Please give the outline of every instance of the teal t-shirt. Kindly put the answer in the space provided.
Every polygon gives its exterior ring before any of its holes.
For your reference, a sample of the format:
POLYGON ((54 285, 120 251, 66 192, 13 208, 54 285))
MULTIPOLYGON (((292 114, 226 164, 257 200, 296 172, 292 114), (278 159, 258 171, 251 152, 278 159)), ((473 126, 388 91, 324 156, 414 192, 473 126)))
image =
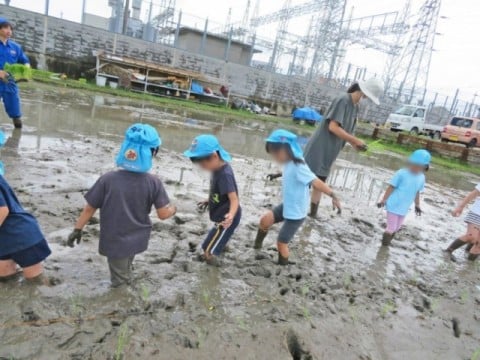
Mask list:
POLYGON ((282 190, 283 194, 283 218, 291 220, 298 220, 303 219, 307 216, 310 199, 310 186, 313 180, 317 177, 306 164, 295 164, 292 160, 284 166, 282 190))
POLYGON ((415 200, 416 195, 420 192, 423 192, 425 184, 425 176, 423 173, 415 174, 405 168, 396 172, 394 176, 390 181, 390 185, 394 187, 394 190, 386 202, 386 207, 387 211, 397 215, 403 216, 407 215, 408 211, 415 200))

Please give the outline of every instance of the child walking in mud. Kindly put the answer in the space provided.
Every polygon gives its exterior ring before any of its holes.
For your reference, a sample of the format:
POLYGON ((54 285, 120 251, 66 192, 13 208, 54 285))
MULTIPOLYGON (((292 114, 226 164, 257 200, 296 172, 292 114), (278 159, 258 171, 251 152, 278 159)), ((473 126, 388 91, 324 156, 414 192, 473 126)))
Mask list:
MULTIPOLYGON (((23 276, 27 281, 42 284, 47 284, 48 282, 43 275, 43 269, 42 262, 52 253, 45 239, 35 218, 23 209, 14 192, 4 177, 4 167, 0 161, 0 281, 4 281, 15 278, 17 274, 17 264, 23 271, 23 276)), ((5 140, 4 133, 0 131, 0 147, 4 146, 5 140)))
POLYGON ((211 173, 209 199, 199 204, 199 207, 203 209, 209 208, 209 213, 211 221, 215 224, 208 234, 202 245, 205 261, 211 265, 219 265, 218 259, 240 222, 242 211, 239 203, 238 190, 233 170, 229 163, 232 157, 224 150, 215 136, 206 134, 196 137, 193 141, 190 148, 183 153, 195 164, 198 164, 201 168, 211 173))
POLYGON ((289 265, 289 243, 293 238, 295 234, 302 225, 307 216, 310 199, 310 187, 312 187, 317 191, 327 194, 332 198, 333 207, 340 211, 341 207, 340 203, 332 189, 328 186, 313 173, 305 163, 302 151, 297 142, 297 136, 289 131, 281 129, 274 131, 266 140, 266 150, 274 159, 278 163, 283 165, 283 177, 282 190, 283 202, 272 210, 267 212, 261 219, 254 245, 255 250, 261 249, 264 240, 273 224, 284 222, 277 237, 278 261, 279 265, 289 265))
POLYGON ((83 229, 98 209, 100 209, 100 235, 99 250, 100 254, 107 257, 111 278, 112 288, 131 283, 131 273, 134 256, 147 250, 152 226, 149 215, 154 205, 158 218, 164 220, 173 216, 176 212, 176 208, 170 204, 169 198, 160 179, 148 172, 152 166, 152 158, 156 155, 161 144, 161 140, 156 130, 152 126, 144 124, 134 124, 126 130, 125 139, 116 160, 117 166, 121 168, 101 176, 85 196, 87 203, 78 220, 73 231, 68 238, 67 245, 71 247, 81 242, 83 229))
POLYGON ((420 193, 423 192, 425 184, 425 172, 428 171, 431 159, 430 153, 427 150, 421 149, 412 153, 408 160, 408 166, 396 172, 389 185, 382 199, 377 205, 380 208, 385 207, 387 212, 387 227, 382 238, 382 246, 389 246, 395 235, 399 231, 410 208, 413 203, 415 204, 415 212, 417 216, 421 216, 422 212, 420 205, 420 193))
POLYGON ((468 244, 466 250, 469 254, 468 259, 472 261, 476 260, 480 253, 480 184, 478 184, 475 189, 466 196, 452 213, 453 217, 459 217, 463 212, 466 206, 474 200, 475 201, 465 219, 467 225, 467 229, 466 233, 452 242, 446 250, 447 253, 450 254, 452 260, 456 260, 453 256, 453 252, 457 249, 467 244, 468 244))

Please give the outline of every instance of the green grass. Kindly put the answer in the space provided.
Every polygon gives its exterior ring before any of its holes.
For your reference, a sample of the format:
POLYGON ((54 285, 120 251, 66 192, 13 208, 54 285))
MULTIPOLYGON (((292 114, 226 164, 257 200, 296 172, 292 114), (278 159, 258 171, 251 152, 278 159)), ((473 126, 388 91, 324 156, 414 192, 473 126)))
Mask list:
MULTIPOLYGON (((419 146, 411 145, 401 145, 385 140, 373 140, 369 138, 363 137, 361 138, 368 144, 369 148, 367 155, 374 153, 392 152, 398 154, 407 156, 411 154, 411 152, 419 148, 419 146)), ((480 176, 480 167, 476 165, 462 162, 460 160, 443 157, 436 154, 432 154, 432 163, 444 169, 472 173, 480 176)))
POLYGON ((120 328, 119 331, 116 348, 114 356, 115 360, 120 360, 123 358, 124 352, 125 347, 128 341, 128 326, 125 322, 120 328))
POLYGON ((472 355, 471 360, 480 360, 480 348, 478 348, 472 355))

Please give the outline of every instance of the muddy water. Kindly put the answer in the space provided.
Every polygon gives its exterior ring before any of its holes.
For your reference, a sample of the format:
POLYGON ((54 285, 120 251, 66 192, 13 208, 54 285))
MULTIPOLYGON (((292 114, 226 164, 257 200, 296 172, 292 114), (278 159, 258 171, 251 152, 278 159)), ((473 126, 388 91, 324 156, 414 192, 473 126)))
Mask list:
POLYGON ((33 287, 20 281, 4 284, 0 293, 0 358, 15 359, 112 359, 116 356, 127 359, 406 359, 470 359, 480 346, 480 267, 466 261, 462 251, 458 251, 457 262, 444 259, 441 249, 464 230, 464 224, 449 217, 449 211, 477 179, 461 174, 447 174, 432 168, 424 200, 425 215, 421 218, 409 215, 404 228, 389 250, 381 249, 379 243, 385 215, 374 206, 392 172, 403 165, 404 159, 382 153, 367 157, 346 151, 338 163, 329 181, 342 194, 345 210, 339 218, 330 209, 328 199, 323 199, 319 220, 308 220, 292 244, 292 259, 298 263, 282 269, 275 265, 275 228, 268 237, 263 252, 255 253, 251 248, 257 222, 262 213, 280 200, 280 182, 265 182, 263 175, 277 169, 265 156, 263 139, 271 128, 264 124, 227 123, 224 119, 209 119, 203 114, 167 111, 154 105, 63 89, 39 88, 23 92, 27 125, 22 132, 13 132, 5 117, 0 121, 10 137, 1 157, 7 168, 7 178, 17 190, 22 201, 38 218, 54 252, 46 264, 48 274, 57 284, 52 287, 33 287), (113 160, 125 128, 135 120, 153 123, 162 135, 164 147, 153 169, 165 182, 169 193, 179 208, 178 219, 161 222, 155 220, 150 249, 137 257, 135 264, 136 285, 126 289, 110 290, 105 260, 97 254, 98 220, 86 227, 85 241, 76 249, 65 248, 62 244, 83 204, 82 195, 100 174, 113 168, 113 160), (244 217, 220 268, 210 268, 197 261, 198 246, 210 226, 207 217, 196 212, 194 204, 206 196, 209 178, 195 169, 178 153, 186 148, 194 136, 203 132, 215 133, 235 156, 233 164, 240 187, 244 217), (458 337, 454 337, 453 317, 459 325, 458 337))

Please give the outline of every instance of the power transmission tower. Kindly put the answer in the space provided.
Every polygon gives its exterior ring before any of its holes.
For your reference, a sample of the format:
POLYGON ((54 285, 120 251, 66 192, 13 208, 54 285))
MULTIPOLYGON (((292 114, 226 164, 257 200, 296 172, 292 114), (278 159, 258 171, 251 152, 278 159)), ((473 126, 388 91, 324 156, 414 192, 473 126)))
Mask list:
POLYGON ((398 60, 398 63, 392 71, 392 78, 399 82, 398 91, 395 91, 394 100, 401 100, 407 103, 411 103, 414 98, 418 98, 419 102, 423 103, 425 96, 434 45, 441 4, 441 0, 426 0, 420 8, 418 19, 411 29, 409 39, 403 51, 398 60))

